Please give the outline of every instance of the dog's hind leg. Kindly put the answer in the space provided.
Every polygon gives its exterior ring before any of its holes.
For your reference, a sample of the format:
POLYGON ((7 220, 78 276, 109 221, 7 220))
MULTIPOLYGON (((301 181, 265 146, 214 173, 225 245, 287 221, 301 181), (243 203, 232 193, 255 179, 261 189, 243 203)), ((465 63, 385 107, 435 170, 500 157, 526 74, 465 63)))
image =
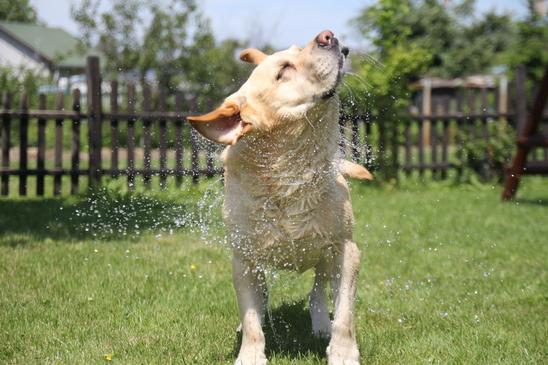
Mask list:
POLYGON ((332 326, 331 339, 327 351, 329 365, 359 365, 359 352, 355 336, 354 319, 354 305, 356 293, 356 287, 360 262, 360 252, 355 243, 351 241, 345 241, 339 248, 335 258, 333 288, 335 304, 335 312, 332 326))
POLYGON ((326 264, 322 262, 316 266, 314 284, 309 296, 309 307, 312 325, 312 330, 314 335, 320 337, 328 338, 331 333, 331 321, 329 316, 328 303, 326 292, 326 284, 329 280, 331 276, 326 268, 326 264))
POLYGON ((242 341, 240 350, 235 365, 265 365, 267 362, 264 352, 265 348, 265 337, 261 326, 263 318, 263 309, 266 285, 263 274, 255 268, 250 267, 235 256, 232 261, 233 271, 233 281, 237 297, 242 330, 242 341))

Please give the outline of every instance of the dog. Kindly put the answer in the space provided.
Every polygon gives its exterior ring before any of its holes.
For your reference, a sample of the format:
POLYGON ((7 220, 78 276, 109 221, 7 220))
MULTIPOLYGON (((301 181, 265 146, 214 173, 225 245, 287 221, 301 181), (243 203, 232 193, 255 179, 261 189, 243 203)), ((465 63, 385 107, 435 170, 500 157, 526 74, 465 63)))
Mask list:
POLYGON ((314 335, 330 338, 326 353, 330 365, 359 365, 359 355, 354 326, 354 305, 361 253, 352 238, 353 216, 348 186, 344 176, 370 180, 372 176, 364 167, 341 159, 339 151, 339 101, 336 91, 342 75, 342 65, 349 50, 342 48, 332 31, 321 31, 305 48, 294 47, 268 55, 256 49, 246 49, 239 55, 242 60, 256 65, 249 78, 238 91, 227 97, 220 107, 204 115, 186 117, 192 126, 207 139, 227 146, 220 156, 224 165, 225 197, 223 212, 233 253, 232 268, 243 338, 235 365, 263 365, 267 363, 262 325, 268 298, 264 272, 272 268, 302 271, 315 268, 315 280, 309 296, 309 307, 314 335), (335 310, 332 322, 329 314, 326 286, 331 282, 335 310))

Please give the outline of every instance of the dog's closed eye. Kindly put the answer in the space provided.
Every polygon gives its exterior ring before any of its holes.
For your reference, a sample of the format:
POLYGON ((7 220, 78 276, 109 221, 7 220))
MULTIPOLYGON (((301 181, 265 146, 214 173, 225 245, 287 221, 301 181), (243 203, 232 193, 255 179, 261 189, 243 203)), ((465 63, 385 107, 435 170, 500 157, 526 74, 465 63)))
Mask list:
POLYGON ((288 62, 286 62, 282 64, 281 68, 277 74, 276 79, 277 81, 281 79, 289 70, 295 70, 295 66, 288 62))

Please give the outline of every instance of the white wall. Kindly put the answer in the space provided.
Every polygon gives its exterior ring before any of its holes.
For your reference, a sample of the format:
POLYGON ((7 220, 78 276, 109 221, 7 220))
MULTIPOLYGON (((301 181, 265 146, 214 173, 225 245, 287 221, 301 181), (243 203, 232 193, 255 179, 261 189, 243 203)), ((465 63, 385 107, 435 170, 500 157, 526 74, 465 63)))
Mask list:
POLYGON ((8 66, 17 69, 31 70, 40 74, 47 77, 50 73, 46 65, 32 58, 32 55, 24 53, 19 49, 15 47, 8 41, 0 35, 0 66, 8 66))

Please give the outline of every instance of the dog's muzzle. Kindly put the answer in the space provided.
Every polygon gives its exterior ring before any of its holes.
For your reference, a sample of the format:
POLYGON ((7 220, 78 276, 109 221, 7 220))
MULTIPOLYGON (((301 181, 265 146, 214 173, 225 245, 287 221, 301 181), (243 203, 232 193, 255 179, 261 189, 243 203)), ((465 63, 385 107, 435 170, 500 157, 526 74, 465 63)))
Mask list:
POLYGON ((339 68, 336 81, 332 87, 320 97, 324 100, 328 99, 335 95, 337 87, 340 81, 341 77, 341 71, 344 60, 344 58, 348 55, 349 51, 347 47, 343 47, 340 51, 339 48, 339 42, 332 31, 328 30, 324 30, 317 35, 315 39, 318 48, 330 51, 333 51, 337 53, 337 57, 339 58, 338 63, 339 68))

